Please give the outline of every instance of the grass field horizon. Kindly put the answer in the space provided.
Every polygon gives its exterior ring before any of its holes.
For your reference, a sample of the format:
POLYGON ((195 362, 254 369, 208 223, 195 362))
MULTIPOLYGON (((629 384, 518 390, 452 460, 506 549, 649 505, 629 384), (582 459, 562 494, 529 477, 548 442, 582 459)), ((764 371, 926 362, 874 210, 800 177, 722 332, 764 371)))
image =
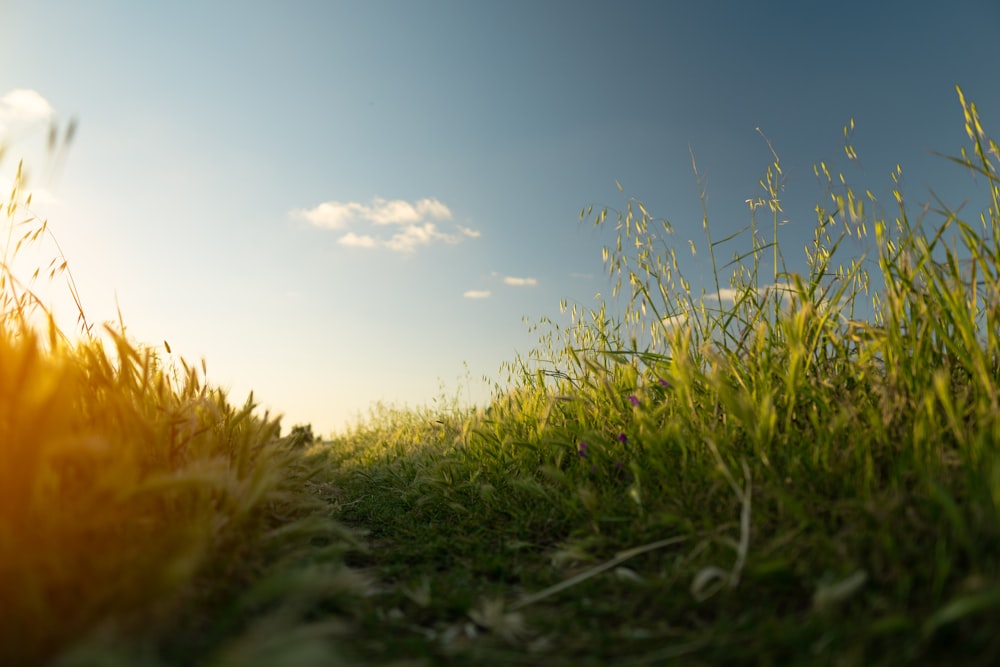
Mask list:
MULTIPOLYGON (((716 239, 697 164, 691 159, 705 214, 697 258, 711 266, 714 283, 696 291, 681 270, 672 225, 632 197, 620 210, 584 207, 580 222, 613 230, 618 238, 601 255, 613 292, 594 309, 563 303, 571 322, 538 321, 539 345, 501 367, 489 405, 466 405, 457 393, 416 409, 376 403, 366 418, 322 439, 301 423, 283 437, 280 420, 204 382, 204 368, 126 335, 127 314, 103 328, 87 321, 62 252, 28 279, 14 273, 15 258, 27 245, 52 241, 48 223, 34 218, 19 168, 5 209, 7 228, 0 288, 0 576, 6 599, 0 614, 0 665, 616 665, 719 664, 800 665, 995 664, 1000 657, 1000 462, 1000 149, 982 127, 976 106, 957 91, 969 144, 948 161, 984 188, 984 210, 968 211, 929 192, 929 204, 913 206, 901 183, 905 164, 891 173, 893 201, 883 202, 828 162, 814 166, 822 191, 803 273, 781 242, 784 172, 774 148, 741 232, 716 239), (80 335, 68 336, 31 288, 39 281, 67 277, 80 335)), ((864 154, 851 143, 853 120, 843 128, 848 165, 864 154)))

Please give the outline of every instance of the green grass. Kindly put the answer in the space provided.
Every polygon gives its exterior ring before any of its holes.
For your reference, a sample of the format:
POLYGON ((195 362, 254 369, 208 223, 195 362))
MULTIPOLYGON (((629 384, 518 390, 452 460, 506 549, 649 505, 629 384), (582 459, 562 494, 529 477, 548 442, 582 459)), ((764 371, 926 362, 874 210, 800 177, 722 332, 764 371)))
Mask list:
POLYGON ((589 312, 574 308, 570 327, 545 327, 539 348, 508 366, 514 388, 480 413, 376 411, 370 422, 328 444, 330 458, 341 471, 341 520, 368 529, 372 548, 353 563, 374 569, 390 588, 368 603, 369 627, 389 629, 394 640, 380 644, 388 657, 401 657, 417 646, 434 660, 456 664, 806 664, 990 664, 1000 658, 1000 644, 991 629, 1000 618, 1000 459, 998 307, 1000 300, 998 149, 982 132, 974 106, 961 99, 973 148, 956 159, 987 184, 990 205, 973 223, 938 203, 915 221, 901 203, 893 219, 820 164, 816 171, 829 185, 803 276, 789 271, 777 237, 783 174, 777 155, 762 180, 762 197, 751 203, 748 250, 736 257, 728 284, 721 280, 716 255, 735 239, 713 240, 706 215, 704 234, 717 285, 731 290, 733 304, 692 295, 671 243, 671 227, 631 199, 622 212, 584 210, 580 217, 617 229, 618 241, 604 252, 605 265, 628 304, 622 317, 609 316, 610 304, 589 312), (836 261, 849 236, 862 240, 868 254, 836 261))
MULTIPOLYGON (((21 583, 0 613, 4 664, 283 665, 604 665, 725 664, 800 665, 997 664, 1000 655, 1000 384, 1000 149, 982 130, 975 107, 959 94, 971 146, 952 160, 975 176, 987 199, 977 220, 937 199, 920 211, 908 210, 898 189, 893 213, 822 163, 815 170, 827 185, 802 273, 790 270, 778 236, 783 186, 780 158, 767 167, 742 235, 715 240, 705 212, 703 256, 710 262, 716 283, 705 294, 693 294, 676 258, 671 226, 631 199, 621 212, 585 209, 580 218, 618 232, 603 258, 617 295, 595 310, 571 307, 569 326, 543 321, 539 347, 501 369, 508 376, 486 409, 466 408, 456 399, 417 409, 374 408, 369 418, 330 440, 305 448, 300 437, 278 438, 277 424, 201 385, 189 366, 172 381, 166 364, 110 329, 118 354, 106 361, 96 340, 75 347, 32 339, 21 317, 8 318, 5 344, 38 350, 0 355, 65 368, 81 368, 104 392, 65 391, 65 432, 33 441, 66 442, 85 430, 72 416, 81 410, 118 452, 137 450, 130 467, 70 446, 88 465, 69 468, 52 446, 44 479, 71 480, 80 503, 70 521, 47 502, 28 512, 0 511, 0 541, 33 544, 34 552, 0 548, 0 576, 21 583), (82 530, 74 522, 89 515, 109 517, 72 548, 55 546, 82 530), (184 461, 167 463, 178 439, 198 444, 184 461), (719 257, 737 242, 746 245, 723 267, 719 257), (88 547, 117 555, 113 562, 86 556, 88 547)), ((3 439, 5 472, 36 465, 3 439)), ((7 373, 12 388, 2 405, 24 403, 23 375, 7 373)), ((38 420, 15 431, 33 436, 38 420)))

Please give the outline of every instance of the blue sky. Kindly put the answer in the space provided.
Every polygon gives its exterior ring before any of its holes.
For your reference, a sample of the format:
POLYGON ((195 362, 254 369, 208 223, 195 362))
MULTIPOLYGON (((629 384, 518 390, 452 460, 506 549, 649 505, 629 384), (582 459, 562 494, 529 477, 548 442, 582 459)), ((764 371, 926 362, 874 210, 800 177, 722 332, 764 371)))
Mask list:
MULTIPOLYGON (((902 164, 907 196, 924 201, 929 185, 959 201, 978 191, 967 175, 929 152, 956 153, 967 142, 954 86, 979 105, 988 132, 1000 122, 1000 70, 995 49, 1000 7, 996 2, 430 2, 73 2, 4 0, 0 5, 0 128, 10 148, 0 170, 8 180, 19 155, 26 157, 40 209, 61 241, 91 320, 114 320, 117 298, 131 337, 154 345, 167 339, 176 355, 207 362, 209 379, 241 402, 252 388, 261 405, 327 434, 378 400, 419 405, 469 379, 466 396, 482 402, 489 388, 479 380, 535 343, 521 318, 558 317, 560 298, 587 306, 608 289, 599 250, 614 237, 578 223, 578 210, 587 205, 621 207, 630 195, 675 225, 678 249, 702 242, 701 211, 689 151, 693 150, 707 187, 710 224, 717 239, 743 227, 771 153, 755 127, 768 134, 788 175, 782 243, 792 257, 810 240, 821 188, 811 172, 814 162, 843 162, 843 126, 853 116, 861 167, 847 173, 854 184, 885 194, 892 166, 902 164), (40 154, 48 121, 80 120, 75 142, 58 169, 47 170, 40 154)), ((694 281, 711 276, 703 262, 689 264, 694 281)))

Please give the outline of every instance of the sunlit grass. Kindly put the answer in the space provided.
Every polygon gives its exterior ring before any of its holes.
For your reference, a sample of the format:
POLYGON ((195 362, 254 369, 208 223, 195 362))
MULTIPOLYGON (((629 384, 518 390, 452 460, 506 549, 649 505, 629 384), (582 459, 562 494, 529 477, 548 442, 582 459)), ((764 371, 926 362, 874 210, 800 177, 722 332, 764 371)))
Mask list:
POLYGON ((33 216, 20 164, 9 197, 3 204, 7 226, 0 280, 0 575, 0 665, 41 665, 54 658, 60 664, 186 664, 209 659, 215 664, 248 665, 241 653, 291 657, 305 651, 330 663, 332 627, 309 622, 308 614, 321 605, 333 611, 338 601, 367 591, 367 582, 342 567, 339 555, 352 540, 332 522, 317 459, 296 446, 297 438, 279 438, 279 421, 257 414, 251 395, 241 406, 231 405, 224 391, 205 384, 204 370, 170 356, 168 345, 156 349, 129 341, 122 322, 97 327, 86 320, 67 263, 56 245, 53 263, 24 277, 15 272, 17 256, 27 247, 50 241, 47 223, 33 216), (79 336, 66 337, 35 290, 37 283, 65 278, 79 313, 79 336), (256 625, 300 639, 282 650, 279 637, 257 634, 256 625))

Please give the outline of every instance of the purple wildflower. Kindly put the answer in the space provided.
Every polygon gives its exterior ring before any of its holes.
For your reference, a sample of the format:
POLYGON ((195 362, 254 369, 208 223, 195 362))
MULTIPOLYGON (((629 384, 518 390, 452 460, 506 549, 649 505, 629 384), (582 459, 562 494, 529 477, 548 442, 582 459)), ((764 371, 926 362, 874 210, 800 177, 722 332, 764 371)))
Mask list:
POLYGON ((585 458, 587 457, 588 453, 587 454, 588 446, 586 442, 580 441, 578 444, 578 453, 580 457, 585 458))
POLYGON ((622 443, 626 443, 627 441, 627 435, 624 433, 620 433, 618 436, 618 440, 622 443))
POLYGON ((628 399, 631 403, 634 406, 638 406, 640 402, 637 396, 633 394, 629 395, 628 399))

